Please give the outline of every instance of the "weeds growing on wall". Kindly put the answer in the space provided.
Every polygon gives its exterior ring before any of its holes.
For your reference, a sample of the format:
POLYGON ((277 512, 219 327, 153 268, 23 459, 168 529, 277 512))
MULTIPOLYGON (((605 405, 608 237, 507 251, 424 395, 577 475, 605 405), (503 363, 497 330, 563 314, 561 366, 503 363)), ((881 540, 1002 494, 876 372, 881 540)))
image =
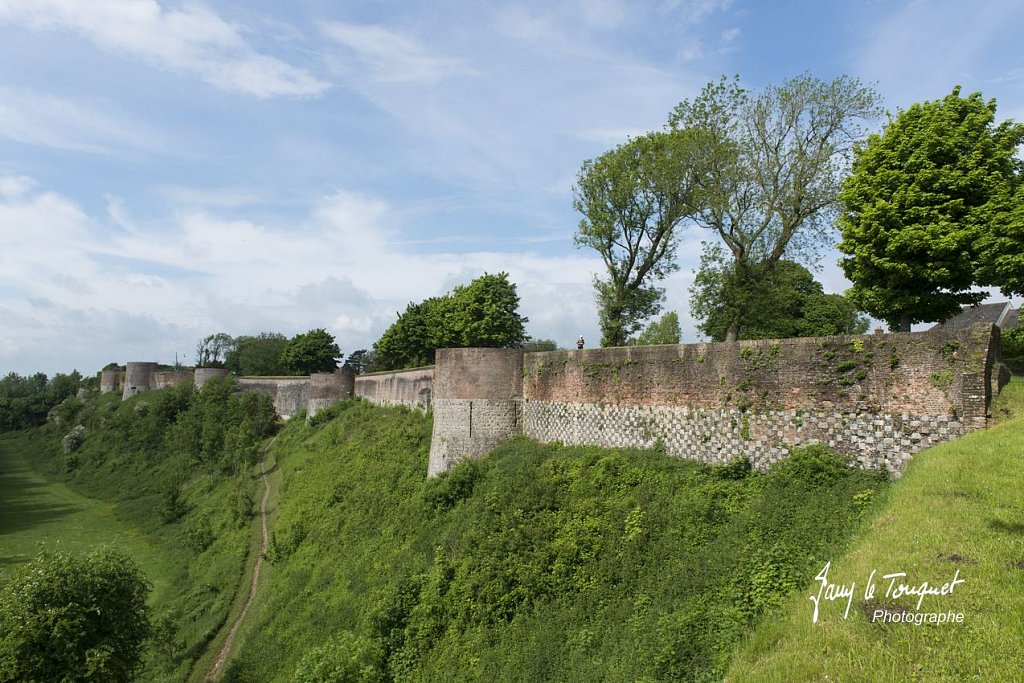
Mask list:
POLYGON ((561 447, 516 439, 482 460, 463 463, 437 479, 425 480, 430 419, 402 409, 381 409, 356 401, 332 409, 333 421, 313 427, 291 422, 274 446, 283 477, 268 559, 271 565, 226 681, 326 681, 315 672, 349 672, 337 680, 582 681, 703 680, 720 676, 737 641, 761 618, 812 577, 862 523, 886 485, 880 474, 849 468, 821 446, 801 450, 766 474, 754 472, 745 460, 714 468, 648 451, 561 447))

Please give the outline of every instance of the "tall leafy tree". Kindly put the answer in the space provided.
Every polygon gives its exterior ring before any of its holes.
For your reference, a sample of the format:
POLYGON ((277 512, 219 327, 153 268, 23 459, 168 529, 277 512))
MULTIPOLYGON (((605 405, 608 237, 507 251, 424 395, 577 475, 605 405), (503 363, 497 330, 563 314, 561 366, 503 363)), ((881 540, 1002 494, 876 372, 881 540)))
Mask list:
POLYGON ((287 344, 282 353, 281 359, 289 369, 300 374, 307 374, 323 372, 333 372, 338 366, 338 362, 342 354, 340 349, 333 336, 322 328, 317 328, 304 333, 295 335, 287 344))
POLYGON ((354 374, 359 375, 364 374, 369 371, 374 362, 374 353, 365 349, 360 349, 350 353, 344 362, 343 367, 348 368, 354 374))
POLYGON ((507 273, 485 274, 466 285, 459 285, 443 296, 430 298, 418 303, 410 303, 374 345, 374 367, 381 369, 398 369, 433 364, 436 348, 479 347, 506 348, 520 346, 526 341, 525 324, 529 320, 518 313, 519 299, 515 284, 509 281, 507 273))
POLYGON ((857 149, 852 173, 845 182, 841 196, 844 209, 839 221, 842 238, 839 248, 846 256, 841 262, 847 277, 854 283, 853 299, 870 314, 887 321, 891 328, 909 332, 911 323, 944 320, 958 312, 963 305, 978 303, 987 295, 971 289, 976 285, 998 285, 1007 294, 1024 293, 1024 218, 1021 162, 1015 149, 1024 142, 1024 126, 1011 121, 995 124, 996 102, 983 100, 979 92, 962 98, 958 86, 944 99, 915 104, 891 118, 883 133, 870 136, 865 145, 857 149))
POLYGON ((629 336, 641 328, 642 322, 660 310, 665 291, 656 284, 678 269, 675 257, 678 240, 677 227, 696 211, 694 143, 692 133, 686 129, 650 133, 633 139, 582 165, 573 194, 573 207, 584 216, 574 237, 576 245, 593 248, 602 257, 606 275, 593 277, 603 346, 622 346, 629 336))
MULTIPOLYGON (((825 294, 822 286, 806 268, 793 261, 781 260, 754 293, 741 292, 743 305, 751 307, 745 317, 746 323, 740 330, 740 339, 767 339, 864 333, 868 327, 868 320, 847 297, 837 294, 825 294)), ((725 341, 734 311, 738 307, 733 299, 739 289, 730 281, 734 274, 730 262, 719 245, 706 245, 700 269, 691 288, 691 309, 701 331, 713 341, 725 341)))
POLYGON ((456 341, 459 347, 519 348, 527 338, 524 325, 529 319, 519 314, 519 298, 515 284, 509 281, 507 272, 496 274, 484 274, 474 279, 470 284, 456 286, 448 297, 449 303, 445 321, 451 332, 447 336, 456 341))
POLYGON ((374 352, 377 366, 383 370, 417 367, 433 364, 435 350, 444 346, 444 331, 441 327, 445 319, 443 311, 447 305, 442 297, 432 297, 418 303, 409 303, 404 312, 398 314, 398 318, 382 335, 374 345, 374 352))
POLYGON ((17 573, 0 591, 0 679, 7 681, 125 682, 133 680, 142 663, 142 646, 151 629, 146 601, 149 586, 140 570, 130 558, 113 549, 103 549, 84 556, 55 553, 37 558, 17 573))
POLYGON ((708 85, 695 100, 681 102, 669 116, 669 130, 689 130, 698 146, 699 171, 695 176, 701 200, 695 223, 716 233, 729 253, 730 308, 724 312, 728 323, 725 340, 738 340, 742 327, 757 313, 756 302, 760 288, 783 258, 806 260, 814 256, 818 246, 828 241, 828 232, 836 213, 841 180, 854 142, 862 136, 865 122, 879 115, 876 91, 845 75, 826 83, 806 74, 752 95, 733 80, 708 85))

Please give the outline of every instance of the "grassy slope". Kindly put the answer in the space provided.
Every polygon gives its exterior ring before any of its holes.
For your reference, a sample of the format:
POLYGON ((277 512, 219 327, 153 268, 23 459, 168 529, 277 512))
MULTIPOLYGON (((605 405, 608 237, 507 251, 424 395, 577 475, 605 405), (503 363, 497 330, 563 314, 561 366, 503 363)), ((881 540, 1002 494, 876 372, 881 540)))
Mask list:
POLYGON ((63 483, 49 480, 32 468, 35 451, 40 447, 39 434, 27 431, 0 435, 0 578, 39 553, 41 548, 85 552, 104 544, 116 545, 133 557, 153 583, 155 592, 162 596, 169 586, 167 578, 174 563, 169 553, 146 540, 137 529, 117 518, 111 505, 81 495, 63 483))
POLYGON ((357 402, 338 408, 339 417, 315 430, 293 422, 279 436, 274 448, 281 470, 279 505, 272 512, 273 541, 264 582, 226 681, 289 681, 304 653, 345 631, 370 652, 363 661, 386 662, 379 669, 400 680, 540 681, 545 680, 701 680, 721 672, 734 643, 762 613, 782 601, 820 559, 836 553, 860 524, 865 504, 883 485, 875 474, 848 470, 809 456, 762 476, 711 468, 650 452, 558 447, 517 440, 434 481, 424 478, 431 423, 419 414, 357 402))
MULTIPOLYGON (((1017 379, 1003 391, 995 410, 996 415, 1015 414, 990 429, 930 449, 915 456, 906 475, 891 490, 884 512, 844 555, 835 557, 829 574, 832 581, 860 584, 849 619, 843 619, 840 600, 826 606, 817 625, 812 623, 811 589, 795 596, 782 617, 764 622, 737 654, 726 678, 731 681, 912 681, 1024 680, 1024 629, 1024 441, 1024 381, 1017 379), (872 624, 862 610, 864 583, 875 568, 879 575, 905 570, 911 584, 948 582, 957 569, 964 582, 950 595, 924 598, 923 612, 963 612, 963 624, 872 624)), ((914 609, 911 599, 885 601, 914 609)), ((887 582, 878 581, 880 599, 887 582)))
MULTIPOLYGON (((169 389, 121 402, 119 396, 105 395, 92 399, 78 418, 86 425, 88 437, 73 457, 77 464, 69 471, 59 442, 66 429, 54 424, 5 438, 5 443, 13 440, 37 481, 49 484, 35 491, 55 492, 82 507, 82 529, 42 524, 22 529, 12 547, 19 555, 39 540, 61 537, 76 550, 86 550, 112 541, 137 561, 154 588, 149 601, 157 633, 147 653, 147 664, 140 680, 169 683, 184 681, 226 619, 238 592, 253 525, 239 513, 237 501, 242 486, 251 499, 256 489, 255 478, 214 476, 182 469, 182 459, 168 456, 167 426, 154 420, 154 408, 173 396, 169 389), (173 482, 182 482, 180 488, 184 515, 169 524, 162 518, 163 496, 173 482), (141 403, 150 409, 138 410, 141 403)), ((28 515, 45 516, 51 504, 33 496, 31 504, 21 506, 28 515)), ((0 536, 0 551, 7 555, 7 545, 0 536)))

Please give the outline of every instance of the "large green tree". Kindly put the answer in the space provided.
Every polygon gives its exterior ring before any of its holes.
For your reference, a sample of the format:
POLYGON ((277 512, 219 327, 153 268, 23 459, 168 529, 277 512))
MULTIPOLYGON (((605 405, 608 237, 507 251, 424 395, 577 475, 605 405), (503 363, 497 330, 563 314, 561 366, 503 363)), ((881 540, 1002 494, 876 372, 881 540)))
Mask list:
POLYGON ((142 646, 150 631, 150 623, 146 603, 149 587, 142 573, 130 558, 113 549, 103 549, 84 556, 76 556, 58 552, 37 558, 20 570, 0 591, 0 681, 27 681, 71 683, 85 682, 112 683, 133 680, 142 663, 142 646))
POLYGON ((281 358, 285 365, 291 370, 300 374, 331 372, 337 369, 342 352, 332 335, 322 328, 317 328, 304 333, 298 334, 289 340, 282 353, 281 358))
POLYGON ((864 333, 868 327, 868 320, 847 297, 837 294, 825 294, 822 286, 806 268, 795 262, 783 259, 777 263, 755 292, 744 292, 733 284, 734 270, 720 245, 706 245, 702 258, 702 264, 691 289, 691 311, 701 331, 713 341, 725 341, 737 305, 733 299, 739 291, 743 306, 751 308, 745 315, 746 322, 740 331, 740 339, 770 339, 864 333))
POLYGON ((817 252, 817 248, 829 241, 829 232, 837 209, 841 180, 854 142, 864 133, 864 122, 878 116, 878 94, 855 79, 843 75, 827 83, 805 74, 777 86, 770 86, 755 95, 741 88, 736 80, 709 84, 694 100, 681 102, 670 115, 669 130, 689 130, 699 146, 697 184, 701 208, 694 217, 697 224, 716 233, 729 252, 731 306, 725 313, 728 324, 725 340, 735 341, 757 311, 758 292, 782 259, 810 260, 817 252))
POLYGON ((289 370, 283 359, 283 353, 288 344, 288 338, 283 334, 271 332, 263 332, 255 336, 241 336, 237 338, 233 349, 227 352, 225 359, 225 368, 240 376, 271 376, 288 374, 289 370))
POLYGON ((681 329, 678 314, 674 311, 668 311, 659 320, 651 322, 640 334, 635 341, 637 345, 679 344, 681 340, 681 329))
POLYGON ((621 346, 649 318, 660 310, 665 291, 656 285, 678 268, 675 257, 678 240, 677 227, 696 210, 695 175, 699 167, 694 158, 696 150, 691 132, 686 129, 650 133, 633 139, 582 165, 573 192, 573 206, 583 217, 574 238, 576 245, 593 248, 601 257, 605 267, 605 277, 594 276, 602 346, 621 346))
POLYGON ((858 305, 896 330, 909 331, 912 323, 945 320, 958 312, 963 305, 980 302, 986 294, 972 290, 975 285, 998 285, 1007 294, 1024 293, 1024 192, 1021 188, 1021 163, 1015 149, 1024 142, 1024 126, 1011 121, 995 124, 996 102, 983 100, 980 92, 962 98, 958 86, 945 98, 913 105, 890 119, 883 133, 870 136, 865 144, 857 149, 851 175, 846 179, 841 196, 844 208, 839 220, 842 239, 839 248, 846 256, 841 262, 847 277, 854 283, 853 296, 858 305))
POLYGON ((459 285, 443 296, 429 298, 419 303, 410 303, 374 345, 374 369, 398 369, 433 364, 436 348, 481 347, 502 348, 519 347, 526 341, 525 324, 529 320, 518 313, 519 299, 515 284, 509 281, 507 273, 485 274, 466 285, 459 285))

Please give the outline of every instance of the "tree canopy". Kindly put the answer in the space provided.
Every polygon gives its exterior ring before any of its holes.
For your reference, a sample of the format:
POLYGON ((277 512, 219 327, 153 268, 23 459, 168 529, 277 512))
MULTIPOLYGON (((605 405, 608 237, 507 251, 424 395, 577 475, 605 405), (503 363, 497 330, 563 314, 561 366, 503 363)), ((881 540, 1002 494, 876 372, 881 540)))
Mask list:
POLYGON ((459 285, 443 296, 429 298, 419 303, 410 303, 374 345, 374 368, 384 370, 423 366, 434 363, 434 354, 437 348, 481 347, 508 348, 521 346, 526 341, 525 324, 529 320, 518 313, 519 299, 515 284, 509 281, 508 273, 484 274, 467 285, 459 285))
POLYGON ((283 353, 288 344, 288 338, 283 334, 272 332, 263 332, 255 336, 240 336, 235 340, 234 347, 225 354, 225 368, 240 376, 272 376, 289 374, 289 369, 283 360, 283 353))
POLYGON ((374 353, 365 349, 359 349, 349 354, 342 367, 348 368, 353 374, 358 375, 364 374, 372 369, 374 361, 374 353))
MULTIPOLYGON (((863 333, 867 331, 869 321, 846 296, 835 294, 825 294, 822 286, 807 269, 795 262, 783 259, 772 269, 756 292, 742 292, 742 304, 750 308, 745 317, 746 322, 740 330, 740 339, 769 339, 863 333)), ((734 272, 720 245, 706 245, 700 269, 691 288, 691 311, 701 331, 713 341, 725 341, 737 305, 734 298, 738 289, 733 283, 734 272)))
POLYGON ((222 368, 227 354, 234 349, 235 341, 228 333, 219 332, 208 336, 197 343, 195 367, 211 367, 222 368))
POLYGON ((697 170, 693 137, 688 129, 649 133, 633 139, 582 165, 573 192, 573 206, 583 217, 574 238, 576 245, 594 248, 604 261, 606 277, 594 276, 603 346, 622 346, 644 321, 659 312, 665 291, 656 285, 676 269, 677 226, 695 211, 694 174, 697 170))
POLYGON ((66 400, 73 400, 79 389, 86 384, 79 372, 76 370, 69 374, 58 373, 52 379, 42 372, 26 377, 11 372, 0 380, 0 433, 14 430, 23 429, 43 424, 50 410, 66 400))
POLYGON ((805 74, 752 96, 735 81, 708 85, 694 101, 682 101, 670 115, 669 130, 689 130, 698 144, 700 171, 695 174, 700 210, 693 216, 697 224, 714 232, 729 251, 731 274, 729 280, 731 306, 723 312, 727 323, 726 340, 739 339, 741 329, 757 312, 755 303, 758 291, 782 259, 812 259, 818 246, 828 241, 828 231, 835 217, 841 180, 853 143, 864 133, 863 122, 878 116, 878 94, 855 79, 843 75, 827 83, 805 74))
POLYGON ((281 361, 291 370, 300 374, 307 374, 327 372, 332 372, 337 369, 342 352, 332 335, 322 328, 317 328, 304 333, 298 334, 288 341, 281 355, 281 361))
POLYGON ((841 196, 844 208, 839 220, 843 270, 854 285, 852 295, 857 304, 876 317, 886 320, 891 328, 909 331, 913 322, 942 321, 959 312, 961 306, 979 302, 987 295, 971 289, 976 285, 999 286, 1006 295, 1024 293, 1024 191, 1022 187, 1022 164, 1015 151, 1024 141, 1024 126, 1011 121, 995 124, 996 102, 983 100, 980 92, 962 98, 958 86, 944 99, 915 104, 891 118, 883 133, 870 136, 865 144, 857 149, 851 175, 846 179, 841 196))
POLYGON ((637 345, 679 344, 681 340, 681 331, 678 314, 674 311, 668 311, 658 320, 650 323, 640 334, 635 341, 637 345))
POLYGON ((140 570, 129 557, 109 547, 80 557, 58 552, 37 558, 20 570, 0 591, 0 679, 7 681, 51 681, 112 683, 133 680, 142 663, 142 646, 151 629, 146 601, 150 589, 140 570))

